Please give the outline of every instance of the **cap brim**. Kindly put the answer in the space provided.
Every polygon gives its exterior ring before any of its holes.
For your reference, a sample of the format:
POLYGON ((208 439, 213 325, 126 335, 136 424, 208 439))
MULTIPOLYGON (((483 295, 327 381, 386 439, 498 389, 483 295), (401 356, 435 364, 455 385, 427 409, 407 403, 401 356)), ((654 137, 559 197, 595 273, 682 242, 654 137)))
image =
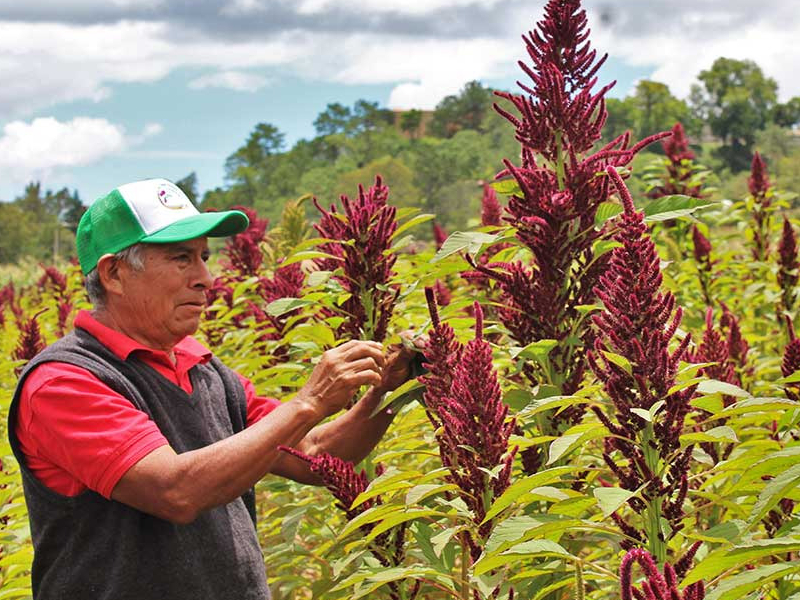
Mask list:
POLYGON ((202 213, 183 219, 141 239, 141 242, 152 243, 168 243, 185 241, 205 236, 212 237, 224 237, 243 232, 249 225, 249 218, 241 211, 232 210, 232 211, 202 213))

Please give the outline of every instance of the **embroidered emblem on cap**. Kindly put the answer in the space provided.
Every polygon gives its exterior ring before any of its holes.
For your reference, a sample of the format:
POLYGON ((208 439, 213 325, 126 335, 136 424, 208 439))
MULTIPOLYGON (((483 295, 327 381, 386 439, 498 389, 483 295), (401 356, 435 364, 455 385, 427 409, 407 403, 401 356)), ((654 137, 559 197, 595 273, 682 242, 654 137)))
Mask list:
POLYGON ((167 208, 172 209, 182 209, 187 207, 187 200, 185 196, 177 186, 169 183, 163 183, 158 186, 157 193, 158 198, 161 204, 167 208))

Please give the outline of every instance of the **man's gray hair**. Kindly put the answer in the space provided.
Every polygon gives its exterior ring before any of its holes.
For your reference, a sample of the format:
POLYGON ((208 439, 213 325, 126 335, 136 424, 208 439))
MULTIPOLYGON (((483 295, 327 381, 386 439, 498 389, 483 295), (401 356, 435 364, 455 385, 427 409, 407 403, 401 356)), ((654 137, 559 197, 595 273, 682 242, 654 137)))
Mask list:
MULTIPOLYGON (((98 269, 96 267, 85 277, 85 287, 90 301, 95 308, 103 308, 106 300, 106 292, 100 280, 98 269)), ((135 270, 140 271, 144 270, 144 261, 143 244, 137 243, 114 254, 114 259, 120 261, 125 261, 129 266, 135 270)))

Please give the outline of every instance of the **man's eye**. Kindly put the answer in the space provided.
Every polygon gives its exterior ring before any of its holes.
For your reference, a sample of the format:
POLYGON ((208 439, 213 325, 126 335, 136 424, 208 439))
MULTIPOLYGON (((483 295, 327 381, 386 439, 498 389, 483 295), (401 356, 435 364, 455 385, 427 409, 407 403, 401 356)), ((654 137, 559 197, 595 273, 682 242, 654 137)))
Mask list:
POLYGON ((181 262, 185 262, 190 260, 190 257, 186 254, 175 255, 174 259, 181 262))

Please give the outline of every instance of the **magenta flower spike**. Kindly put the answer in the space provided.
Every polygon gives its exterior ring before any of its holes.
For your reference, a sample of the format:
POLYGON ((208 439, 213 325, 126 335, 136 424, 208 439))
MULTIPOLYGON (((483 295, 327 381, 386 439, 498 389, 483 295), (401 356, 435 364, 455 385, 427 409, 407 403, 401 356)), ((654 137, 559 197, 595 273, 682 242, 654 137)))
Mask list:
MULTIPOLYGON (((642 147, 670 133, 655 135, 630 147, 627 133, 598 148, 607 115, 604 98, 613 83, 594 91, 598 71, 605 60, 591 48, 587 18, 579 0, 549 0, 535 30, 523 37, 530 63, 518 62, 531 84, 518 83, 522 94, 500 92, 496 94, 510 103, 517 114, 495 105, 496 110, 512 124, 522 148, 519 166, 504 160, 505 168, 496 177, 513 177, 520 191, 510 197, 504 219, 516 228, 518 239, 531 250, 531 265, 520 263, 504 264, 481 261, 472 265, 475 271, 464 275, 485 287, 485 278, 495 279, 499 290, 498 307, 493 309, 518 345, 522 346, 548 338, 558 342, 548 357, 553 369, 544 369, 532 362, 524 370, 532 385, 549 385, 565 396, 574 393, 581 384, 586 368, 586 351, 592 347, 594 332, 577 307, 594 303, 598 277, 604 270, 609 256, 593 257, 593 245, 603 234, 595 225, 596 208, 609 198, 608 178, 595 176, 610 166, 626 166, 642 147)), ((543 434, 556 434, 582 418, 584 406, 572 406, 545 421, 543 434)))
MULTIPOLYGON (((426 363, 431 372, 419 379, 426 385, 425 402, 433 423, 438 424, 437 435, 442 463, 449 471, 448 480, 458 486, 462 498, 475 516, 474 521, 478 528, 478 538, 485 539, 491 531, 493 524, 491 520, 481 525, 492 499, 497 497, 508 487, 516 448, 509 450, 509 439, 515 428, 515 419, 507 419, 508 407, 503 401, 496 371, 493 366, 491 345, 483 338, 483 313, 479 303, 474 303, 475 325, 475 338, 464 347, 455 340, 451 328, 440 321, 432 288, 426 288, 433 326, 429 334, 429 342, 425 352, 426 363), (487 474, 497 467, 501 467, 494 477, 487 474)), ((473 561, 481 554, 480 541, 471 536, 469 543, 473 561)))
MULTIPOLYGON (((279 449, 292 455, 308 463, 310 470, 322 480, 323 484, 337 500, 339 508, 345 512, 349 520, 380 502, 378 498, 369 499, 352 510, 351 507, 356 498, 367 489, 369 482, 364 469, 357 473, 352 463, 326 453, 315 456, 309 456, 293 448, 280 445, 279 449)), ((383 471, 379 468, 379 474, 383 471)))
POLYGON ((763 197, 771 186, 766 165, 759 152, 755 152, 751 165, 751 173, 747 183, 751 194, 755 197, 763 197))
POLYGON ((705 270, 710 270, 711 266, 710 255, 712 248, 710 241, 705 237, 696 225, 693 225, 692 230, 692 234, 694 250, 694 257, 699 266, 705 270))
POLYGON ((748 180, 748 185, 753 201, 752 211, 753 221, 753 246, 752 253, 755 260, 762 261, 766 260, 770 252, 771 204, 771 185, 766 165, 760 154, 756 151, 752 161, 750 178, 748 180))
POLYGON ((798 260, 797 235, 789 220, 784 216, 782 235, 778 247, 778 267, 777 280, 782 292, 781 309, 785 311, 793 311, 797 297, 796 287, 798 282, 798 276, 800 269, 800 264, 798 260))
POLYGON ((483 190, 482 203, 481 224, 484 226, 500 226, 502 223, 502 208, 498 200, 496 191, 489 185, 484 185, 483 190))
POLYGON ((434 240, 436 247, 437 251, 441 248, 442 244, 447 240, 448 234, 441 225, 434 221, 432 227, 434 240))
POLYGON ((322 237, 336 241, 321 245, 320 249, 336 258, 318 259, 319 268, 332 271, 340 268, 343 274, 338 278, 342 285, 351 295, 341 308, 347 317, 339 330, 356 339, 371 339, 379 342, 385 338, 389 321, 399 292, 399 285, 389 283, 395 274, 393 267, 397 256, 389 250, 392 244, 392 236, 397 229, 396 208, 387 204, 389 189, 378 176, 373 186, 366 190, 360 185, 357 198, 353 200, 341 195, 343 213, 339 213, 334 205, 325 211, 314 198, 314 204, 323 216, 315 227, 322 237))
POLYGON ((230 237, 226 241, 225 248, 221 251, 229 260, 229 268, 236 270, 243 279, 258 274, 262 266, 264 257, 261 248, 261 244, 266 238, 266 231, 269 223, 268 219, 260 219, 254 209, 242 206, 235 206, 231 208, 245 212, 250 222, 248 227, 245 231, 230 237))
MULTIPOLYGON (((620 567, 620 600, 686 600, 703 600, 706 595, 702 581, 687 586, 682 592, 678 589, 678 578, 684 576, 668 563, 664 564, 663 575, 659 570, 652 555, 641 549, 632 549, 623 557, 620 567), (641 584, 641 590, 634 585, 632 577, 632 567, 637 562, 644 574, 644 579, 641 584)), ((690 561, 700 544, 698 543, 692 546, 690 561)))
POLYGON ((686 352, 691 337, 687 334, 672 352, 670 346, 683 314, 671 293, 661 291, 660 261, 641 212, 637 211, 622 179, 612 166, 606 171, 619 193, 624 208, 615 238, 621 245, 612 251, 609 265, 596 290, 605 310, 592 318, 599 334, 589 358, 590 367, 602 383, 614 410, 592 409, 613 435, 605 440, 604 461, 619 479, 621 487, 633 491, 644 485, 643 499, 633 498, 627 503, 637 512, 645 514, 646 531, 641 536, 660 560, 667 550, 661 532, 654 529, 662 516, 669 521, 673 533, 681 529, 691 447, 681 452, 679 439, 695 387, 669 393, 675 382, 679 362, 686 352), (649 423, 632 409, 650 410, 659 401, 665 401, 649 423), (620 356, 631 366, 627 369, 604 356, 607 351, 620 356), (657 474, 659 460, 670 464, 665 480, 657 474), (617 451, 627 460, 627 464, 618 464, 613 456, 617 451))
MULTIPOLYGON (((22 321, 19 327, 20 331, 17 345, 12 352, 11 358, 14 360, 29 361, 45 348, 46 344, 42 336, 38 321, 39 316, 47 309, 43 309, 29 318, 22 321)), ((23 365, 16 369, 17 374, 22 371, 23 365)))

